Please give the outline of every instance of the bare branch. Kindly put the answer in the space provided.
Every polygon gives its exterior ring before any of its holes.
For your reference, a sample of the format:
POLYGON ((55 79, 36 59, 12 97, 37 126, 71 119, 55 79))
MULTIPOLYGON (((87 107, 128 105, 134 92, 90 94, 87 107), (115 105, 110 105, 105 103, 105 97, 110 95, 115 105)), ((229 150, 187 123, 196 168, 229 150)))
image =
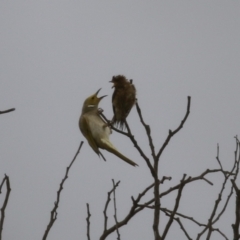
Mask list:
POLYGON ((225 203, 222 209, 219 213, 217 217, 216 217, 214 221, 213 219, 213 224, 215 224, 220 218, 225 211, 227 207, 231 197, 233 193, 233 185, 230 189, 230 192, 226 199, 225 203))
POLYGON ((104 232, 107 231, 107 220, 108 222, 107 210, 109 203, 111 200, 111 195, 116 188, 117 188, 120 183, 120 181, 118 181, 108 193, 107 201, 106 201, 103 213, 104 213, 104 232))
MULTIPOLYGON (((153 230, 155 238, 155 240, 161 240, 161 237, 159 231, 160 213, 160 199, 159 194, 160 192, 159 187, 159 183, 158 179, 155 178, 154 187, 154 202, 155 206, 154 211, 153 226, 153 230)), ((158 163, 155 159, 154 164, 154 170, 156 175, 158 176, 158 163)))
POLYGON ((187 110, 185 116, 181 122, 178 128, 177 128, 173 131, 169 130, 169 134, 167 138, 162 146, 159 151, 157 155, 157 157, 158 161, 162 153, 166 147, 173 136, 182 128, 188 117, 190 112, 191 98, 189 95, 188 97, 187 110))
POLYGON ((143 158, 147 164, 148 168, 149 168, 151 173, 154 178, 157 178, 156 173, 154 170, 154 169, 151 163, 150 162, 149 158, 148 158, 139 146, 137 142, 132 134, 129 126, 126 120, 125 122, 128 133, 128 135, 127 135, 131 140, 134 145, 134 146, 138 151, 143 158))
POLYGON ((115 187, 115 182, 113 178, 112 180, 114 189, 113 187, 113 196, 114 210, 114 217, 116 225, 117 229, 116 227, 117 236, 117 240, 118 240, 122 239, 120 237, 120 235, 118 227, 117 213, 116 200, 116 193, 115 189, 114 185, 115 187))
MULTIPOLYGON (((191 221, 199 226, 206 226, 206 224, 203 224, 194 219, 193 217, 187 216, 181 213, 177 212, 174 214, 176 215, 189 220, 190 221, 191 221)), ((160 208, 161 212, 162 211, 169 216, 171 216, 169 215, 173 212, 172 211, 166 208, 160 208)))
POLYGON ((87 202, 86 206, 87 204, 87 219, 86 217, 87 225, 87 239, 90 240, 91 240, 90 235, 90 219, 91 215, 90 212, 89 205, 87 202))
MULTIPOLYGON (((177 212, 174 214, 176 215, 189 220, 190 221, 191 221, 201 227, 205 227, 208 225, 199 222, 192 217, 184 215, 184 214, 177 212)), ((160 210, 164 212, 167 216, 171 216, 170 215, 173 211, 170 210, 166 208, 161 208, 160 210)), ((220 231, 220 230, 216 228, 212 228, 212 230, 217 232, 221 235, 227 240, 229 239, 220 231)), ((174 220, 176 220, 175 217, 174 220)))
MULTIPOLYGON (((132 197, 132 202, 133 204, 129 212, 126 216, 122 221, 118 221, 118 226, 114 225, 108 229, 106 228, 100 238, 100 240, 102 240, 106 239, 108 235, 109 235, 113 232, 118 228, 118 229, 127 224, 129 220, 133 218, 134 216, 145 208, 145 206, 140 206, 139 203, 141 199, 147 192, 149 190, 155 185, 153 184, 150 185, 150 186, 145 189, 144 190, 143 192, 139 194, 136 200, 132 197)), ((106 209, 106 206, 105 207, 106 209)))
POLYGON ((3 114, 8 113, 16 110, 14 109, 16 108, 10 108, 12 109, 4 110, 5 111, 0 111, 0 114, 3 114))
POLYGON ((235 240, 236 240, 240 239, 239 229, 240 225, 240 191, 236 184, 236 179, 239 171, 240 157, 240 143, 237 137, 236 138, 236 143, 235 158, 236 174, 234 178, 234 179, 231 180, 232 184, 232 189, 233 187, 236 193, 235 211, 235 222, 236 223, 232 224, 234 239, 235 240))
POLYGON ((227 183, 230 177, 231 176, 235 176, 235 179, 237 174, 233 172, 235 168, 238 164, 235 163, 230 173, 223 171, 222 165, 220 160, 219 157, 219 146, 217 149, 217 156, 216 158, 221 168, 222 169, 220 169, 224 176, 224 180, 222 184, 222 186, 219 193, 214 205, 212 212, 209 219, 208 218, 208 223, 204 229, 198 234, 198 240, 208 229, 207 238, 205 239, 209 240, 213 231, 213 226, 220 218, 226 209, 227 206, 232 195, 233 191, 234 190, 230 189, 230 193, 227 198, 223 207, 219 214, 216 216, 216 213, 218 209, 219 205, 222 200, 222 196, 225 189, 227 183), (215 215, 216 217, 214 220, 215 215))
MULTIPOLYGON (((214 205, 212 212, 208 220, 208 224, 206 226, 198 235, 197 239, 201 239, 199 238, 208 230, 207 238, 205 239, 209 240, 213 231, 213 226, 220 218, 226 209, 233 191, 231 188, 230 193, 231 194, 229 194, 223 207, 219 214, 216 217, 217 210, 222 199, 223 192, 228 181, 230 176, 234 176, 234 179, 236 179, 238 173, 236 169, 236 173, 233 172, 235 168, 239 163, 236 162, 236 151, 235 154, 235 160, 234 165, 230 173, 225 171, 224 172, 219 158, 219 149, 218 147, 217 154, 217 161, 218 161, 221 168, 222 169, 220 169, 224 176, 224 180, 222 184, 222 186, 219 193, 214 205), (214 219, 212 219, 216 216, 214 221, 214 219)), ((237 170, 238 168, 238 167, 236 168, 237 170)))
POLYGON ((81 141, 80 145, 75 155, 70 164, 66 169, 65 175, 60 184, 60 186, 57 192, 57 199, 51 212, 50 217, 49 223, 46 229, 43 237, 42 240, 46 240, 48 235, 48 234, 57 218, 57 210, 59 205, 61 192, 63 188, 63 186, 65 182, 68 177, 68 173, 77 156, 78 155, 83 144, 83 141, 81 141))
POLYGON ((182 223, 180 219, 178 218, 174 218, 175 222, 176 220, 177 222, 184 233, 188 240, 192 240, 192 239, 187 232, 182 223))
POLYGON ((6 183, 6 193, 5 198, 3 204, 1 208, 1 212, 0 225, 0 240, 2 239, 3 223, 4 225, 5 216, 5 212, 8 202, 11 190, 9 177, 5 174, 5 177, 4 177, 2 182, 0 186, 0 194, 4 183, 5 181, 6 183))
POLYGON ((235 223, 233 224, 232 225, 234 236, 234 240, 238 240, 239 238, 239 234, 240 218, 240 191, 235 182, 232 179, 232 183, 236 193, 235 215, 235 223))
MULTIPOLYGON (((206 181, 206 179, 204 177, 208 174, 217 172, 221 172, 223 170, 219 169, 208 169, 206 170, 202 173, 199 175, 195 177, 188 177, 185 181, 184 179, 184 184, 187 184, 195 181, 202 180, 206 181)), ((181 184, 182 183, 178 184, 161 193, 159 197, 161 198, 162 197, 169 194, 171 192, 176 190, 180 188, 181 184)))
POLYGON ((216 159, 219 164, 220 168, 223 170, 221 162, 219 158, 219 143, 217 146, 217 154, 216 159))
POLYGON ((184 181, 186 177, 186 174, 184 174, 180 184, 180 186, 178 190, 178 194, 176 199, 174 209, 171 214, 168 222, 166 226, 162 236, 162 240, 164 240, 170 228, 176 213, 179 206, 181 196, 184 185, 185 187, 184 181))
MULTIPOLYGON (((161 198, 176 190, 178 190, 181 186, 181 184, 183 184, 185 185, 195 181, 203 180, 204 176, 208 174, 212 174, 217 172, 221 172, 223 170, 219 169, 211 169, 213 170, 208 169, 199 175, 195 177, 189 177, 183 181, 183 183, 178 184, 159 194, 159 198, 161 198)), ((152 199, 148 201, 144 204, 138 205, 142 208, 149 208, 150 205, 154 203, 155 199, 154 197, 153 199, 152 199)), ((146 190, 147 191, 156 184, 154 183, 144 190, 144 191, 146 190)), ((137 199, 136 202, 139 202, 140 200, 141 199, 137 199)), ((160 181, 160 182, 161 183, 163 180, 160 181)), ((152 208, 151 206, 150 208, 152 208)), ((164 177, 163 178, 164 180, 164 177)), ((154 206, 155 208, 155 205, 154 206)))
POLYGON ((155 148, 152 140, 151 134, 151 131, 150 126, 145 123, 142 116, 140 107, 139 106, 137 102, 136 101, 136 106, 139 117, 141 122, 144 127, 145 128, 149 143, 149 144, 152 154, 154 160, 156 156, 155 152, 155 148))

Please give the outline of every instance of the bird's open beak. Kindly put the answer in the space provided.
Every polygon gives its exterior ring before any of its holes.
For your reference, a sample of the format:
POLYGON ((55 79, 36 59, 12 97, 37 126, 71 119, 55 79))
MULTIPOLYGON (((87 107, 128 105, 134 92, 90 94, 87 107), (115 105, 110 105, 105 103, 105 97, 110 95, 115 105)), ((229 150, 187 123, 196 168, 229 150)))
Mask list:
POLYGON ((111 83, 113 83, 112 89, 113 88, 115 87, 115 85, 113 81, 114 80, 108 81, 111 83))
MULTIPOLYGON (((97 96, 99 92, 101 89, 101 88, 94 94, 97 96)), ((99 97, 100 100, 108 95, 103 95, 105 96, 99 97)))

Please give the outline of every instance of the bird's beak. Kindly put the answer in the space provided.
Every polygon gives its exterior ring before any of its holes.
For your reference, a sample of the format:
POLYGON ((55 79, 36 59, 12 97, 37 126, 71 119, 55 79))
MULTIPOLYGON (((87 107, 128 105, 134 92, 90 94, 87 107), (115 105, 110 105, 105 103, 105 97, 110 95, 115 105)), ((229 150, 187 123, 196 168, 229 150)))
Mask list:
MULTIPOLYGON (((97 98, 100 100, 108 95, 104 95, 104 96, 97 98)), ((94 94, 97 96, 99 92, 101 89, 101 88, 94 94)))
POLYGON ((97 96, 99 92, 101 89, 101 88, 94 94, 97 96))
POLYGON ((100 100, 108 95, 105 95, 99 98, 100 100))
POLYGON ((108 82, 112 83, 113 83, 113 84, 112 88, 116 87, 115 86, 114 82, 112 80, 108 82))

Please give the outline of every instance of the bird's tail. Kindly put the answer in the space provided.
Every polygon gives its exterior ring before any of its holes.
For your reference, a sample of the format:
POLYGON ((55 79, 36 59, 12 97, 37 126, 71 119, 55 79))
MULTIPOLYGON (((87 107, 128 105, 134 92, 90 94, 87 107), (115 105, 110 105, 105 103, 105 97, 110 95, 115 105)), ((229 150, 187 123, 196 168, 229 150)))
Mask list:
POLYGON ((110 152, 112 153, 124 161, 133 166, 138 166, 138 164, 137 164, 123 155, 108 141, 106 141, 102 139, 102 141, 104 145, 104 149, 105 149, 110 152))
POLYGON ((122 131, 125 129, 126 129, 125 119, 122 120, 122 119, 118 121, 117 120, 113 122, 113 125, 117 128, 122 131))

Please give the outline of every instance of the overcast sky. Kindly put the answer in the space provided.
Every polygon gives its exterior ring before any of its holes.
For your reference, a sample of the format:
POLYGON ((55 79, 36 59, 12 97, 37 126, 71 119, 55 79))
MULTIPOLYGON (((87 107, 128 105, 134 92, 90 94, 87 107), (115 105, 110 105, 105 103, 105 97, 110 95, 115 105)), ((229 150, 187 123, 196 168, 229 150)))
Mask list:
MULTIPOLYGON (((69 174, 69 177, 64 187, 58 212, 58 218, 49 235, 48 240, 71 239, 86 239, 86 203, 90 203, 92 239, 97 239, 103 228, 103 210, 107 195, 112 186, 111 178, 122 181, 117 192, 120 219, 125 216, 131 204, 131 196, 135 196, 151 183, 152 179, 145 163, 129 140, 115 132, 111 136, 112 141, 122 153, 140 165, 136 169, 109 153, 102 151, 108 162, 101 161, 82 136, 78 128, 78 121, 84 99, 101 88, 100 95, 109 95, 99 104, 108 118, 112 118, 111 96, 113 91, 109 82, 113 75, 122 74, 133 80, 137 90, 137 97, 146 123, 150 124, 155 146, 158 150, 166 138, 169 130, 177 127, 185 114, 188 96, 192 97, 191 113, 184 127, 172 140, 162 156, 160 166, 160 176, 172 176, 172 181, 165 186, 170 186, 180 181, 184 173, 194 176, 209 168, 219 168, 216 161, 217 145, 220 144, 220 157, 223 165, 228 171, 232 165, 235 147, 234 135, 240 134, 240 46, 240 1, 209 0, 195 1, 124 1, 29 0, 13 1, 1 0, 0 8, 0 111, 15 107, 17 111, 0 116, 0 180, 7 174, 10 178, 12 190, 7 208, 3 236, 3 240, 30 240, 41 239, 46 228, 60 182, 81 141, 85 141, 81 151, 69 174)), ((191 214, 199 220, 206 222, 220 186, 216 184, 212 187, 204 183, 197 183, 184 191, 184 197, 179 210, 191 214)), ((146 210, 121 229, 122 239, 153 239, 151 210, 146 210)), ((134 107, 128 118, 129 124, 138 142, 147 155, 151 157, 147 140, 134 107)), ((233 200, 225 217, 225 221, 218 227, 224 227, 224 232, 231 238, 234 217, 233 200)), ((179 227, 175 225, 167 239, 184 239, 179 227)), ((165 206, 175 200, 175 195, 164 202, 165 206)), ((222 181, 221 174, 215 176, 215 183, 222 181)), ((107 239, 117 239, 114 234, 107 239)), ((215 235, 214 239, 218 240, 220 235, 215 235)), ((0 195, 1 202, 4 195, 0 195)))

